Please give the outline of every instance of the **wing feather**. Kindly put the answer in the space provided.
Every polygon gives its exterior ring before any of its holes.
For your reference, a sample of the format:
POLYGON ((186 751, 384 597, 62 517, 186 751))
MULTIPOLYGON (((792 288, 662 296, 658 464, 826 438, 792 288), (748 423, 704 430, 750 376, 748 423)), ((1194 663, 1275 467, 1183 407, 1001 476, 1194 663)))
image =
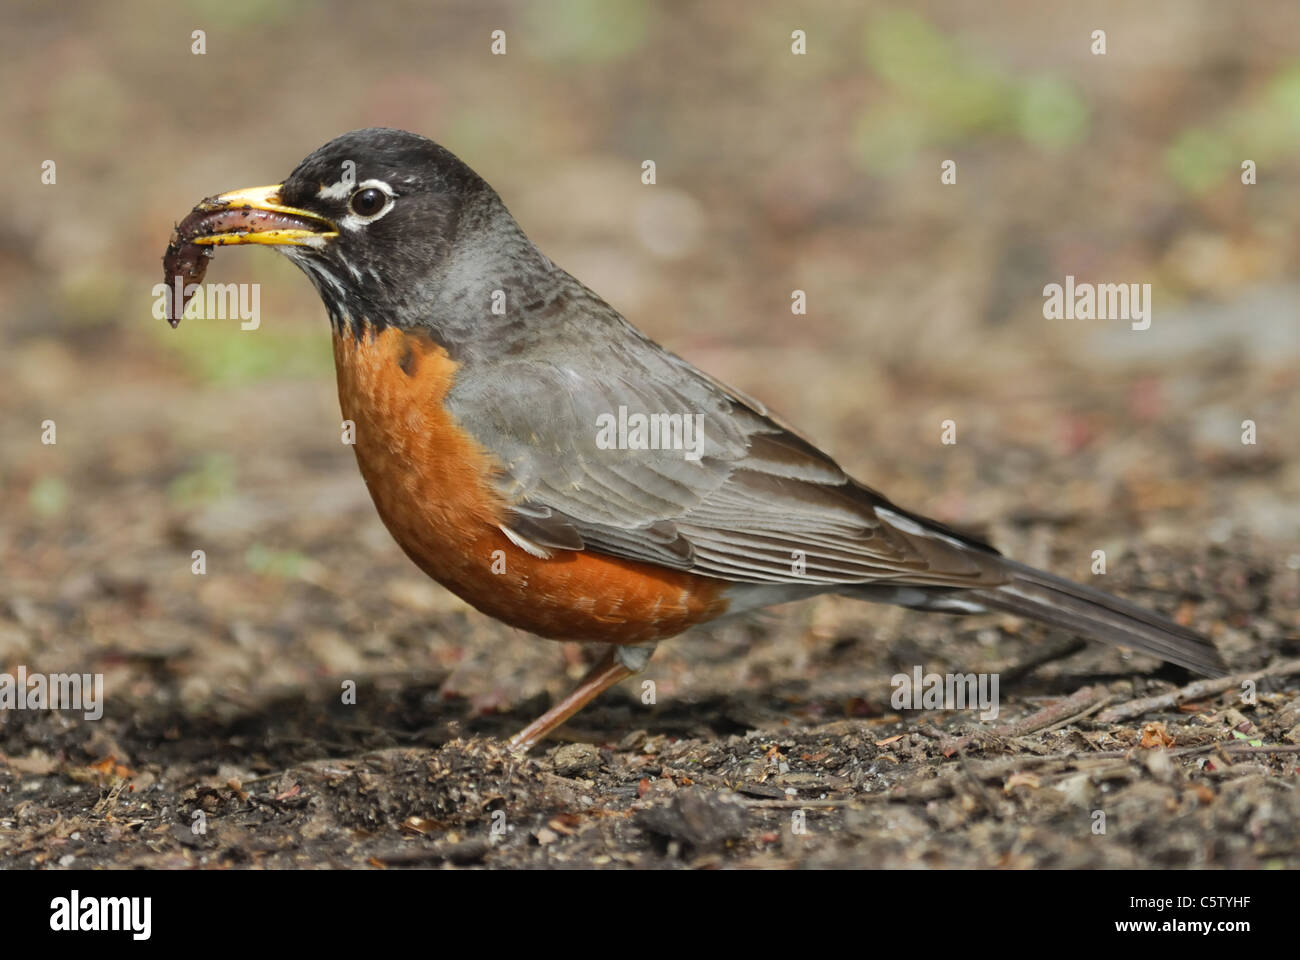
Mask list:
POLYGON ((1006 582, 997 553, 986 545, 903 510, 847 476, 833 460, 757 404, 647 340, 624 323, 621 335, 598 348, 493 364, 490 376, 475 376, 471 366, 447 398, 452 410, 503 466, 499 489, 514 508, 508 526, 524 542, 546 550, 591 550, 737 582, 824 585, 890 583, 941 586, 984 586, 1006 582), (605 449, 600 428, 621 413, 700 416, 698 449, 605 449))

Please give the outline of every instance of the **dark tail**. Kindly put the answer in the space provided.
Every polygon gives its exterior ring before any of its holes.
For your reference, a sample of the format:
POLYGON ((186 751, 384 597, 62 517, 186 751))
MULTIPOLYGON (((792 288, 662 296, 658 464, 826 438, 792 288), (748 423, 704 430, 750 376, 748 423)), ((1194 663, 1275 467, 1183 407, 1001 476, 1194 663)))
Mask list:
POLYGON ((1198 634, 1146 609, 1105 593, 1009 560, 1003 560, 1011 581, 996 588, 962 591, 957 595, 962 599, 970 599, 986 607, 1014 613, 1093 639, 1133 648, 1207 676, 1221 676, 1227 671, 1220 655, 1210 642, 1198 634))

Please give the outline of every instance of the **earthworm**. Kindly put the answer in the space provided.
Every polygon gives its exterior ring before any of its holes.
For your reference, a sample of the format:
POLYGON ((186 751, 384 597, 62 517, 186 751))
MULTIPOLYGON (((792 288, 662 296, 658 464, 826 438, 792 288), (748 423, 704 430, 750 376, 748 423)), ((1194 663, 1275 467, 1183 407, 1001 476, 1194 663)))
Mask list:
POLYGON ((167 288, 167 319, 174 329, 179 323, 180 318, 194 291, 185 292, 193 285, 202 284, 209 262, 213 255, 213 248, 191 242, 199 233, 197 226, 209 215, 201 203, 175 227, 163 258, 164 282, 167 288))
POLYGON ((163 258, 164 282, 168 289, 167 318, 172 327, 176 327, 197 286, 202 283, 214 251, 214 245, 203 245, 193 242, 196 238, 224 235, 236 236, 280 227, 293 228, 302 226, 301 219, 286 214, 256 209, 249 206, 230 208, 217 198, 208 198, 201 202, 175 227, 163 258))

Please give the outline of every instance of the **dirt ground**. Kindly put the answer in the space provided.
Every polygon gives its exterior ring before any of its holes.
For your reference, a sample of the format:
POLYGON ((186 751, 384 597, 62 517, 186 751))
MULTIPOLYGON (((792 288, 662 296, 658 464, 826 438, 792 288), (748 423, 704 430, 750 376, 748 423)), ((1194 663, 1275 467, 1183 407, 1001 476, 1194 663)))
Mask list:
POLYGON ((361 67, 274 74, 284 22, 226 22, 204 7, 214 52, 233 43, 247 59, 239 72, 164 46, 194 26, 182 15, 134 32, 91 3, 57 24, 5 11, 3 79, 33 92, 4 105, 6 168, 38 170, 44 156, 60 158, 59 186, 14 193, 0 244, 0 669, 104 674, 105 715, 0 710, 0 869, 124 867, 1006 867, 1300 867, 1300 679, 1261 678, 1252 704, 1237 687, 1113 720, 1107 710, 1193 681, 1186 673, 1004 616, 952 618, 825 597, 665 642, 644 675, 610 692, 525 760, 500 744, 581 675, 590 652, 530 637, 486 619, 422 576, 383 530, 340 434, 326 323, 309 283, 265 251, 222 250, 208 280, 262 284, 262 326, 254 333, 217 320, 170 329, 148 311, 169 229, 204 194, 273 180, 334 133, 379 122, 438 137, 489 179, 544 250, 658 340, 782 413, 862 479, 907 507, 986 536, 1009 556, 1138 600, 1211 637, 1235 672, 1300 658, 1300 160, 1300 58, 1287 4, 1167 10, 1104 5, 1114 50, 1105 62, 1086 53, 1093 16, 1021 2, 976 14, 933 3, 913 13, 827 4, 806 16, 819 55, 789 69, 789 24, 779 4, 711 5, 692 19, 600 27, 576 53, 537 55, 525 41, 551 28, 502 3, 402 26, 344 4, 293 21, 305 51, 334 49, 345 36, 361 67), (1156 287, 1153 325, 1043 319, 1042 286, 1070 275, 1156 287), (926 672, 999 673, 1001 715, 894 710, 889 678, 920 664, 926 672), (1041 129, 1003 104, 1044 97, 1077 127, 1041 129), (474 44, 503 21, 520 51, 493 61, 474 44), (659 159, 657 193, 638 182, 643 156, 659 159), (1239 183, 1239 155, 1261 160, 1258 185, 1239 183), (896 51, 919 48, 933 91, 896 51), (940 162, 957 157, 958 187, 939 186, 940 162), (789 314, 792 289, 809 291, 809 315, 789 314), (957 444, 939 442, 944 419, 957 422, 957 444), (40 443, 45 420, 57 423, 57 444, 40 443))
MULTIPOLYGON (((281 387, 277 395, 162 390, 109 343, 96 352, 99 379, 79 384, 100 399, 75 450, 77 495, 56 522, 10 517, 4 534, 3 661, 104 673, 108 699, 104 719, 90 723, 73 714, 9 711, 0 720, 0 866, 706 866, 1298 866, 1300 695, 1295 678, 1261 683, 1256 705, 1244 705, 1236 692, 1103 724, 1094 708, 1164 691, 1189 679, 1178 671, 1000 617, 950 618, 825 598, 665 643, 645 676, 656 684, 656 704, 643 705, 635 680, 610 693, 571 724, 564 742, 517 761, 499 740, 534 716, 583 669, 580 648, 533 639, 489 621, 421 577, 378 524, 348 452, 293 426, 318 384, 281 387), (938 672, 976 670, 1001 674, 1001 716, 987 724, 969 713, 893 712, 888 678, 916 663, 938 672), (221 481, 185 472, 183 456, 135 427, 142 410, 164 408, 198 450, 225 446, 244 480, 200 507, 167 489, 221 481), (1020 735, 1006 728, 1082 689, 1081 719, 1020 735), (190 573, 194 543, 206 545, 209 573, 190 573), (355 706, 343 704, 343 682, 356 682, 355 706), (1224 752, 1254 743, 1288 752, 1224 752)), ((1212 635, 1236 670, 1299 654, 1300 564, 1285 546, 1231 534, 1222 544, 1173 525, 1143 544, 1115 529, 1124 492, 1115 493, 1116 515, 1008 510, 994 537, 1012 552, 1067 572, 1097 544, 1123 544, 1110 556, 1110 586, 1212 635)), ((1188 495, 1179 480, 1149 481, 1141 495, 1157 500, 1188 495)), ((1279 466, 1225 472, 1244 487, 1279 466)), ((1176 441, 1141 458, 1186 458, 1176 441)))

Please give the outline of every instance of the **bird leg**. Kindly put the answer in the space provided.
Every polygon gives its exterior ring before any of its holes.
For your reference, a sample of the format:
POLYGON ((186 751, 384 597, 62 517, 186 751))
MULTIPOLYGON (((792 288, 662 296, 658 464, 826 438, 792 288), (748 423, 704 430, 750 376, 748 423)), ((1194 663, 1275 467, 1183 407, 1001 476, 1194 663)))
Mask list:
POLYGON ((627 646, 615 645, 595 664, 567 696, 510 739, 509 746, 513 750, 523 754, 568 720, 597 696, 619 682, 643 670, 654 651, 654 645, 640 646, 627 646))

